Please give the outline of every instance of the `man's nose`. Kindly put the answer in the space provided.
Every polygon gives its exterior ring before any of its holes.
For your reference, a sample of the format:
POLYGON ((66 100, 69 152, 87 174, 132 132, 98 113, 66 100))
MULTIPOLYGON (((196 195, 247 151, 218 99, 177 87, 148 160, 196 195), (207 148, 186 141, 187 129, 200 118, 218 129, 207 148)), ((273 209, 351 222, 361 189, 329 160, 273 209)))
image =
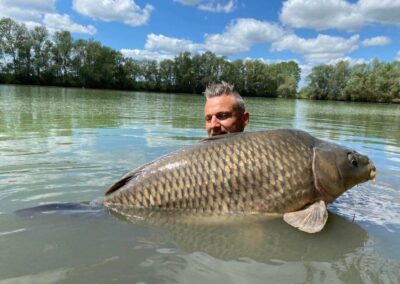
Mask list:
POLYGON ((220 120, 214 115, 213 117, 212 115, 211 121, 211 125, 212 127, 216 127, 220 126, 220 120))

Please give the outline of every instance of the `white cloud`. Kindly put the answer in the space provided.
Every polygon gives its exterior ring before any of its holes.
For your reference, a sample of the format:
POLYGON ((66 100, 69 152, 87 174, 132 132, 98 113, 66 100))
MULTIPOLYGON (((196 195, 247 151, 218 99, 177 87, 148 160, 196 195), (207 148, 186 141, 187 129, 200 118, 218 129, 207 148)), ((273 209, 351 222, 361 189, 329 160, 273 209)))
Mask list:
POLYGON ((359 36, 355 35, 347 39, 340 37, 319 34, 316 38, 308 39, 301 38, 296 35, 292 34, 284 37, 279 41, 273 43, 271 49, 273 51, 278 51, 289 50, 293 52, 301 54, 307 62, 314 63, 325 63, 331 60, 343 57, 348 53, 359 48, 359 36))
POLYGON ((52 32, 62 30, 66 30, 79 33, 92 34, 96 33, 96 29, 92 25, 85 26, 74 23, 68 15, 61 15, 56 13, 55 0, 38 0, 34 1, 22 0, 0 0, 0 17, 8 17, 16 21, 24 24, 29 28, 40 25, 45 25, 51 33, 52 32))
POLYGON ((367 64, 371 62, 371 60, 367 60, 363 58, 354 58, 347 56, 346 57, 338 58, 328 61, 324 64, 335 65, 341 61, 347 61, 349 64, 349 66, 353 66, 357 64, 367 64))
POLYGON ((195 6, 200 10, 217 13, 229 13, 235 10, 236 8, 236 0, 220 1, 222 0, 173 0, 187 6, 195 6))
POLYGON ((280 19, 285 25, 296 28, 307 28, 319 30, 332 29, 355 30, 361 27, 364 22, 363 16, 357 10, 355 6, 343 0, 289 0, 284 2, 282 10, 280 14, 280 19))
POLYGON ((204 44, 200 43, 195 43, 190 40, 173 38, 162 35, 148 34, 144 50, 134 49, 135 50, 126 49, 122 51, 127 56, 139 59, 149 59, 153 58, 157 60, 168 58, 172 58, 181 52, 188 51, 192 53, 201 53, 207 50, 211 51, 219 55, 226 55, 233 54, 249 50, 254 45, 260 43, 272 43, 271 47, 271 51, 281 51, 288 50, 301 55, 305 58, 307 64, 315 64, 324 63, 344 57, 347 54, 359 48, 359 36, 355 35, 347 39, 342 37, 331 36, 320 34, 315 38, 305 39, 293 34, 286 35, 283 29, 277 25, 252 19, 238 19, 227 26, 224 32, 220 34, 206 35, 204 44))
POLYGON ((36 22, 39 24, 42 18, 44 13, 50 13, 55 12, 55 0, 39 0, 35 1, 23 0, 0 0, 0 18, 5 17, 11 18, 16 21, 21 22, 36 22))
POLYGON ((122 22, 129 25, 134 26, 138 26, 143 25, 147 23, 154 8, 153 6, 148 4, 142 9, 132 0, 73 0, 73 8, 79 13, 90 17, 94 19, 99 19, 105 21, 115 21, 122 22))
POLYGON ((187 6, 194 6, 200 4, 202 0, 174 0, 174 2, 177 2, 187 6))
POLYGON ((196 44, 189 40, 179 39, 163 36, 165 35, 156 35, 152 33, 152 34, 147 35, 147 40, 145 46, 145 50, 155 50, 168 53, 177 54, 181 52, 188 51, 193 53, 202 50, 203 46, 199 44, 196 44))
POLYGON ((249 50, 252 45, 263 42, 268 43, 278 39, 283 36, 284 32, 278 25, 252 19, 237 19, 229 24, 224 33, 220 34, 205 35, 205 44, 195 43, 190 40, 173 38, 162 35, 148 34, 145 46, 145 50, 137 50, 139 49, 130 50, 126 49, 124 54, 129 54, 130 57, 139 58, 144 58, 148 59, 153 55, 158 59, 167 56, 168 58, 173 57, 181 52, 188 51, 192 53, 200 53, 208 50, 220 55, 225 55, 232 54, 249 50))
POLYGON ((145 49, 120 49, 121 53, 126 57, 135 58, 133 59, 141 60, 143 59, 161 61, 167 59, 172 59, 180 53, 187 51, 191 52, 192 54, 201 53, 204 51, 204 45, 194 43, 190 40, 180 39, 169 37, 162 35, 156 35, 152 33, 152 34, 147 35, 147 40, 145 45, 145 49))
POLYGON ((222 4, 215 1, 208 1, 208 3, 204 3, 199 5, 198 7, 200 10, 217 13, 229 13, 235 10, 236 6, 235 2, 231 0, 232 1, 228 1, 226 4, 222 4))
POLYGON ((152 33, 148 35, 144 50, 134 49, 122 49, 123 53, 130 57, 140 59, 150 59, 153 55, 156 60, 167 58, 172 58, 182 52, 188 51, 192 53, 201 53, 207 50, 211 51, 219 55, 225 55, 232 54, 249 50, 252 45, 259 43, 269 43, 279 39, 284 35, 284 31, 277 25, 253 19, 237 19, 229 24, 224 33, 211 35, 205 34, 205 43, 195 43, 190 40, 174 38, 161 35, 157 35, 152 33))
POLYGON ((375 37, 363 40, 362 43, 365 46, 381 46, 386 45, 391 43, 391 42, 390 38, 383 36, 378 36, 376 37, 375 37))
POLYGON ((212 52, 223 55, 227 55, 247 51, 251 48, 252 45, 265 42, 266 43, 275 41, 283 36, 284 32, 278 25, 253 19, 248 18, 246 19, 238 19, 232 22, 226 29, 224 33, 220 34, 205 35, 205 46, 212 52))
POLYGON ((91 25, 85 26, 75 23, 71 20, 69 15, 65 14, 64 15, 56 14, 45 14, 44 16, 43 23, 49 30, 51 32, 62 30, 68 30, 71 32, 81 33, 93 35, 97 32, 95 27, 91 25))
POLYGON ((385 23, 396 24, 400 24, 400 0, 378 0, 380 1, 372 0, 359 0, 357 6, 368 21, 372 22, 385 23))
POLYGON ((251 57, 247 57, 242 60, 244 61, 252 61, 257 60, 262 62, 266 64, 276 64, 286 62, 291 62, 291 61, 295 62, 299 64, 298 60, 296 59, 268 59, 261 57, 255 58, 251 57))
MULTIPOLYGON (((41 13, 47 12, 51 12, 55 11, 55 0, 37 0, 33 1, 29 0, 0 0, 0 4, 11 9, 16 8, 22 9, 28 11, 43 12, 41 13)), ((8 11, 4 11, 2 12, 6 12, 8 11)))
POLYGON ((154 51, 147 50, 131 49, 121 49, 120 51, 125 57, 129 57, 134 59, 141 60, 145 59, 150 60, 154 60, 161 61, 167 59, 173 59, 175 55, 176 54, 165 53, 154 51))
POLYGON ((353 31, 360 29, 364 25, 377 23, 390 24, 400 24, 400 0, 360 0, 356 3, 351 3, 344 0, 287 0, 283 5, 280 15, 280 19, 285 25, 296 28, 308 28, 318 30, 335 29, 353 31))
POLYGON ((124 56, 140 60, 142 59, 153 60, 161 61, 167 59, 172 59, 180 53, 187 51, 191 52, 192 54, 201 53, 205 51, 204 45, 195 43, 189 40, 173 38, 162 35, 148 34, 147 39, 144 50, 136 49, 120 49, 124 56))

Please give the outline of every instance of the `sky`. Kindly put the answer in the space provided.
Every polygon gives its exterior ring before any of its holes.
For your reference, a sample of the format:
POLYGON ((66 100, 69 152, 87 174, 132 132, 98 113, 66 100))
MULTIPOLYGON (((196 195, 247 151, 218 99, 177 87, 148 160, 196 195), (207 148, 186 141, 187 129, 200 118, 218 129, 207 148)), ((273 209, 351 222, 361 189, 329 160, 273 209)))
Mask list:
POLYGON ((208 50, 229 60, 242 59, 258 59, 268 63, 272 63, 293 60, 301 66, 303 76, 310 72, 312 67, 319 64, 334 64, 341 60, 347 60, 352 64, 369 62, 374 58, 387 62, 400 60, 400 0, 360 0, 356 1, 336 0, 289 0, 285 1, 269 0, 252 0, 248 1, 232 0, 46 0, 0 0, 0 17, 7 17, 31 27, 38 25, 45 25, 51 33, 61 30, 69 30, 74 38, 92 39, 121 52, 126 56, 138 59, 151 59, 162 60, 168 58, 173 58, 181 52, 189 51, 193 54, 200 54, 208 50))

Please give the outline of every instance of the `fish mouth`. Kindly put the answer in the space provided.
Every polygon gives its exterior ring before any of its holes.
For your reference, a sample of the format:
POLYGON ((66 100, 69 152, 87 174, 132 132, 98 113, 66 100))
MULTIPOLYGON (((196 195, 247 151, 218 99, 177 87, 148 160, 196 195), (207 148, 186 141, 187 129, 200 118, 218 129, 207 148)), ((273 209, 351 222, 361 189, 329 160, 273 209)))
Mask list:
POLYGON ((377 170, 375 166, 371 163, 370 166, 369 180, 373 180, 374 181, 376 177, 377 173, 377 170))

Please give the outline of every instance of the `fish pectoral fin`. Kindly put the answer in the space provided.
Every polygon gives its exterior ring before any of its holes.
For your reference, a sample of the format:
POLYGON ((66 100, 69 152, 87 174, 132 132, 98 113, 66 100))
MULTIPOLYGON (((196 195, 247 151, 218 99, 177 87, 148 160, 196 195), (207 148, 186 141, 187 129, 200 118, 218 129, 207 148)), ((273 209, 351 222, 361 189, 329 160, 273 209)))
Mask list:
POLYGON ((327 221, 328 217, 328 212, 324 201, 319 200, 302 210, 288 213, 285 213, 283 216, 284 221, 296 228, 302 231, 309 233, 315 233, 321 231, 325 225, 327 221))

